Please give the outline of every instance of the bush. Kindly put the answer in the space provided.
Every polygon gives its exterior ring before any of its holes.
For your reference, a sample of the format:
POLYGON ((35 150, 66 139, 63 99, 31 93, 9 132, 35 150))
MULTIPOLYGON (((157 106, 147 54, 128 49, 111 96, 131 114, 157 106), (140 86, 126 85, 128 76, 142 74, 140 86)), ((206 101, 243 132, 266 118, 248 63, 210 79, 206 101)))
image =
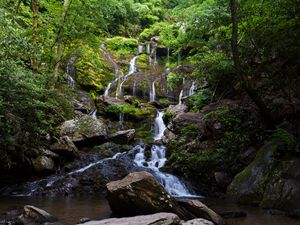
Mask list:
POLYGON ((43 142, 47 134, 51 133, 53 129, 57 124, 71 116, 72 111, 64 96, 57 94, 57 90, 49 89, 47 84, 51 76, 47 74, 38 74, 34 73, 14 61, 4 60, 0 62, 0 115, 0 141, 1 145, 0 152, 1 157, 0 162, 0 171, 12 169, 19 166, 29 158, 37 154, 36 150, 43 142))

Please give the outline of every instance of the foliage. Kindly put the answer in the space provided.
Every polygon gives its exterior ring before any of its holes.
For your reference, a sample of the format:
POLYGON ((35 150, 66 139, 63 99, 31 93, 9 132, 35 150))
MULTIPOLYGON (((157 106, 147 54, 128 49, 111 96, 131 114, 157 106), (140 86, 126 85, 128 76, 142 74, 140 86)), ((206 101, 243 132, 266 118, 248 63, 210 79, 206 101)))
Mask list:
POLYGON ((181 136, 182 134, 185 138, 189 139, 193 139, 197 137, 198 135, 199 130, 199 126, 194 124, 189 124, 191 125, 187 125, 181 129, 181 136))
POLYGON ((200 110, 206 105, 210 102, 211 102, 212 94, 210 90, 205 88, 204 88, 200 90, 195 94, 189 97, 186 101, 190 111, 196 112, 200 110))
POLYGON ((27 69, 21 64, 16 64, 13 60, 1 61, 0 68, 0 90, 1 96, 0 119, 0 136, 2 140, 1 154, 2 158, 0 170, 14 168, 18 166, 18 162, 25 160, 29 157, 36 154, 36 148, 45 140, 45 136, 51 132, 57 124, 67 118, 71 115, 71 111, 70 107, 63 96, 59 95, 56 91, 47 88, 47 83, 49 78, 49 74, 35 74, 31 71, 27 69), (20 159, 17 162, 16 158, 20 159))
POLYGON ((106 39, 105 42, 107 46, 110 50, 118 52, 120 54, 135 54, 137 50, 138 42, 137 40, 132 38, 127 38, 118 36, 114 36, 116 37, 106 39))

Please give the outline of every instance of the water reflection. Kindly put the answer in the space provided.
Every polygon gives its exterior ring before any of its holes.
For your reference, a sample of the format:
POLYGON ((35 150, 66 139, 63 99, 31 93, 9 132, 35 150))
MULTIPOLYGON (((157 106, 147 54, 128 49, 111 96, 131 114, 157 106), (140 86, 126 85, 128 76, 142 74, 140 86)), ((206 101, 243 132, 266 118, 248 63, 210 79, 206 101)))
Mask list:
POLYGON ((101 219, 110 217, 111 212, 109 206, 107 202, 103 197, 95 196, 90 196, 86 197, 62 197, 58 198, 36 197, 0 197, 0 215, 5 212, 26 205, 33 205, 46 211, 56 217, 62 222, 69 224, 74 224, 78 223, 81 218, 101 219))

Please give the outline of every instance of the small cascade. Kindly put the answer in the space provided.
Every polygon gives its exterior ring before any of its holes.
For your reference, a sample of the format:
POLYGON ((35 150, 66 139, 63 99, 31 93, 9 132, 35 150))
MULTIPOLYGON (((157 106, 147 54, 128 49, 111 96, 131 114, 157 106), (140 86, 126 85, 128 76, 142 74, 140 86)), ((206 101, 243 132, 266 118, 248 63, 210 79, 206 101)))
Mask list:
POLYGON ((179 52, 177 56, 177 65, 180 65, 181 61, 181 53, 179 52))
POLYGON ((138 56, 133 57, 130 61, 130 64, 128 73, 124 76, 120 77, 122 78, 122 80, 120 84, 119 91, 118 95, 121 96, 123 91, 122 88, 123 85, 126 81, 129 76, 136 72, 136 60, 138 56))
POLYGON ((112 83, 110 82, 106 88, 104 94, 104 96, 109 96, 109 91, 111 87, 112 83))
POLYGON ((123 129, 124 127, 124 113, 120 113, 119 116, 119 125, 120 129, 123 129))
POLYGON ((189 95, 188 93, 189 96, 194 95, 195 91, 195 81, 192 81, 192 82, 191 86, 189 90, 189 95))
POLYGON ((179 100, 178 103, 179 101, 178 105, 182 105, 182 104, 183 91, 182 89, 179 95, 179 100))
POLYGON ((75 89, 75 81, 72 76, 68 74, 67 77, 68 86, 73 90, 75 89))
POLYGON ((135 96, 136 92, 136 88, 137 82, 135 79, 134 82, 132 92, 132 96, 135 96))
POLYGON ((151 49, 151 46, 149 42, 146 47, 146 51, 148 60, 148 64, 151 65, 152 64, 151 51, 152 53, 151 49))
POLYGON ((156 97, 155 88, 155 84, 153 80, 150 90, 150 94, 149 99, 150 97, 150 102, 154 102, 156 97))
POLYGON ((157 115, 155 119, 154 128, 154 140, 160 140, 162 137, 166 128, 166 127, 163 120, 163 116, 164 112, 162 111, 157 111, 157 115))
POLYGON ((137 54, 142 54, 144 49, 144 46, 142 45, 138 45, 138 50, 137 54))
POLYGON ((134 162, 135 162, 137 166, 150 169, 153 174, 164 187, 168 193, 175 197, 200 197, 194 195, 189 192, 185 184, 182 182, 175 176, 174 175, 162 172, 160 170, 165 164, 167 160, 166 157, 166 147, 161 145, 152 145, 151 152, 151 156, 149 160, 147 162, 145 155, 145 146, 137 146, 135 147, 138 152, 135 156, 134 162))
POLYGON ((69 87, 73 90, 75 89, 76 83, 74 78, 75 76, 75 67, 74 65, 77 59, 77 57, 72 57, 68 62, 66 67, 67 81, 69 87))
POLYGON ((96 117, 97 111, 97 109, 93 110, 88 114, 94 118, 98 118, 96 117))

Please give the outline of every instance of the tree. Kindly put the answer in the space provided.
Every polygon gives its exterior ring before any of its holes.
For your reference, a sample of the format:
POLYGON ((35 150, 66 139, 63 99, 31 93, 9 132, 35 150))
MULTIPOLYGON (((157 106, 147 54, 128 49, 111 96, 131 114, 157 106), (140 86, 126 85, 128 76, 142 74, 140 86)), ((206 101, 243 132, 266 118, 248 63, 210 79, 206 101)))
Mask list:
POLYGON ((231 15, 232 21, 232 36, 231 40, 232 54, 235 70, 236 75, 239 76, 240 81, 242 86, 245 90, 246 92, 258 108, 260 113, 266 122, 268 126, 273 126, 274 122, 271 114, 269 109, 267 107, 263 100, 257 93, 252 86, 248 78, 241 68, 239 53, 238 46, 238 15, 237 11, 238 9, 237 0, 230 0, 231 15))

